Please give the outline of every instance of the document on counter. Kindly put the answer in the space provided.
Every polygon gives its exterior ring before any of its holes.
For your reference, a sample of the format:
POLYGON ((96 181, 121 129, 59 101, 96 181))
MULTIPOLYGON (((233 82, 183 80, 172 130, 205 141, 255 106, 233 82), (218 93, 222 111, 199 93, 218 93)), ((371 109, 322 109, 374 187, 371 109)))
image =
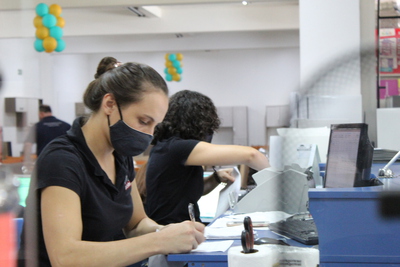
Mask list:
POLYGON ((238 214, 233 214, 221 217, 216 220, 210 225, 205 228, 205 235, 206 239, 240 239, 243 229, 243 221, 246 216, 250 217, 253 223, 253 227, 256 228, 264 227, 267 228, 270 223, 274 223, 292 216, 293 215, 280 211, 268 211, 266 212, 257 212, 238 214))
POLYGON ((191 252, 220 252, 218 251, 224 252, 228 249, 230 248, 234 241, 232 240, 224 240, 226 241, 221 241, 205 242, 201 243, 197 248, 192 250, 191 252))
POLYGON ((248 216, 252 219, 253 227, 268 227, 269 223, 274 223, 292 216, 293 215, 282 211, 267 211, 265 212, 257 212, 238 214, 233 214, 219 218, 213 223, 207 227, 214 228, 222 228, 232 226, 232 227, 240 225, 242 229, 243 228, 242 224, 245 217, 248 216))
POLYGON ((238 226, 228 227, 226 225, 223 227, 206 227, 204 236, 205 234, 206 239, 240 239, 241 237, 242 232, 244 229, 242 225, 238 226))

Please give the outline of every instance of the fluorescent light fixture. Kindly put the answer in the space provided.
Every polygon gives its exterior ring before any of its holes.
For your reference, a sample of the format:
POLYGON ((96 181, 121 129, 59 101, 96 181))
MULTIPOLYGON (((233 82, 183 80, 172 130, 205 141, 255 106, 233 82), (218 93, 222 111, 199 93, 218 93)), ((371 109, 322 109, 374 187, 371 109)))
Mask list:
POLYGON ((128 6, 127 8, 137 16, 140 17, 161 17, 161 9, 157 6, 142 6, 138 7, 134 6, 128 6))
POLYGON ((127 6, 128 9, 139 17, 145 17, 146 15, 138 9, 140 8, 138 7, 129 6, 128 8, 127 6))

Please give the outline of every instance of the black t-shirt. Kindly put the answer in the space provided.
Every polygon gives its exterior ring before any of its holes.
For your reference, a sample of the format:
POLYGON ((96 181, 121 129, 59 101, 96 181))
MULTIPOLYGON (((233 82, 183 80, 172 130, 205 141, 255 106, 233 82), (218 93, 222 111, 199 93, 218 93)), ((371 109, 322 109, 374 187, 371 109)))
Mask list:
POLYGON ((36 143, 36 155, 39 156, 45 146, 55 138, 64 134, 71 128, 71 125, 61 120, 60 120, 53 116, 45 117, 37 123, 31 129, 28 136, 26 141, 32 143, 36 143))
MULTIPOLYGON (((40 189, 50 186, 61 186, 72 190, 79 196, 81 203, 81 212, 83 227, 82 240, 89 241, 111 241, 123 238, 122 230, 132 217, 133 207, 130 187, 135 175, 133 161, 131 157, 122 156, 114 152, 116 171, 116 181, 115 186, 102 169, 86 143, 81 128, 81 117, 74 121, 72 128, 66 135, 57 138, 47 146, 36 162, 37 174, 32 177, 26 210, 32 209, 32 195, 35 194, 38 198, 37 208, 38 238, 39 266, 50 266, 50 264, 44 242, 42 228, 40 204, 40 189)), ((25 241, 22 237, 19 259, 22 257, 25 246, 25 241)), ((29 218, 25 218, 24 230, 29 218)))
POLYGON ((196 221, 201 221, 199 209, 197 202, 203 194, 204 187, 203 168, 200 166, 184 166, 185 162, 195 146, 198 144, 199 140, 186 140, 176 137, 172 137, 166 140, 160 141, 152 148, 148 162, 146 174, 146 181, 147 195, 145 207, 148 216, 160 224, 165 224, 181 222, 190 219, 188 212, 188 203, 194 203, 196 221))

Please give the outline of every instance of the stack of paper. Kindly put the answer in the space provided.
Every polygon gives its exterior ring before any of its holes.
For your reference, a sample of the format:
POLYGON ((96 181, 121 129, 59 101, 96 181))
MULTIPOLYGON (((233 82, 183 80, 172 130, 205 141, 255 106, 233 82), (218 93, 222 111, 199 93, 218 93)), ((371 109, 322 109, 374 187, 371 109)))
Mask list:
POLYGON ((206 242, 201 243, 197 248, 192 250, 191 252, 217 252, 219 251, 224 252, 229 248, 230 248, 234 241, 232 240, 228 240, 224 241, 220 241, 206 242))

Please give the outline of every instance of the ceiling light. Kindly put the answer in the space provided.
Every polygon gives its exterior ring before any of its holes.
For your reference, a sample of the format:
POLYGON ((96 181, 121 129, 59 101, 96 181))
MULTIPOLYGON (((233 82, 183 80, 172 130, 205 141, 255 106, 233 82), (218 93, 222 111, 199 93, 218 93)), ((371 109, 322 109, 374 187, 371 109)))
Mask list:
POLYGON ((134 13, 136 16, 141 17, 145 17, 149 18, 156 17, 161 17, 161 9, 157 6, 138 6, 140 7, 132 6, 128 6, 127 9, 134 13))
POLYGON ((142 12, 140 11, 138 7, 129 6, 127 7, 131 12, 135 13, 138 17, 145 17, 146 15, 142 12))
POLYGON ((247 5, 248 3, 248 1, 242 1, 242 5, 247 5))

